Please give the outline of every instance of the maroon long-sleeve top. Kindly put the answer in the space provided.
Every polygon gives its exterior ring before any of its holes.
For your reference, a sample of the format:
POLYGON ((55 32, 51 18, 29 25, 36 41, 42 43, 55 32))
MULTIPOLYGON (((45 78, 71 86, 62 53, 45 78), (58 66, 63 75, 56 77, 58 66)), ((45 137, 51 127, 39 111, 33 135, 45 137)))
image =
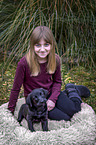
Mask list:
POLYGON ((58 61, 55 73, 53 74, 51 74, 47 73, 47 68, 46 70, 47 62, 45 63, 41 63, 40 66, 40 70, 41 70, 38 76, 30 76, 30 72, 29 67, 26 60, 25 56, 22 58, 21 59, 18 63, 15 76, 14 81, 13 87, 11 91, 8 107, 9 110, 13 113, 14 113, 14 111, 18 97, 20 90, 20 89, 23 83, 24 91, 24 96, 27 97, 30 92, 34 89, 39 88, 43 88, 47 90, 48 90, 49 93, 51 93, 51 95, 49 99, 56 103, 56 99, 57 100, 60 93, 61 87, 61 77, 60 64, 60 60, 58 55, 56 55, 56 57, 58 61))

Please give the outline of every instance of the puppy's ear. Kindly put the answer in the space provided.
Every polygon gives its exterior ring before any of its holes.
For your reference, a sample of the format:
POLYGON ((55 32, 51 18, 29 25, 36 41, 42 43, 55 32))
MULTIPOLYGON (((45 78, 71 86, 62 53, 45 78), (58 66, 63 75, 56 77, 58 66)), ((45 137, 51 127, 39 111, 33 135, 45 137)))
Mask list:
POLYGON ((30 106, 31 108, 32 106, 31 95, 30 93, 26 99, 26 104, 30 106))
POLYGON ((43 91, 46 97, 47 97, 48 93, 48 90, 46 90, 42 88, 43 91))

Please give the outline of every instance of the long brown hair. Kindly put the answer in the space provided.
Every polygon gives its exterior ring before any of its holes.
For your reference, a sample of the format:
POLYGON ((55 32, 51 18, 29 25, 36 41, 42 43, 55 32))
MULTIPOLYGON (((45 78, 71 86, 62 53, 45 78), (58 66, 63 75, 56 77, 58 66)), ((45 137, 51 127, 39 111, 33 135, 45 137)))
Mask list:
POLYGON ((55 49, 56 43, 54 39, 53 33, 52 32, 48 27, 44 26, 39 26, 35 28, 32 33, 30 39, 30 49, 28 53, 26 55, 26 59, 29 66, 30 70, 32 76, 37 76, 40 72, 40 66, 35 53, 34 50, 34 45, 38 43, 39 43, 39 42, 41 39, 42 37, 46 42, 51 44, 51 49, 49 54, 48 55, 47 71, 50 74, 54 73, 56 69, 56 64, 55 49))

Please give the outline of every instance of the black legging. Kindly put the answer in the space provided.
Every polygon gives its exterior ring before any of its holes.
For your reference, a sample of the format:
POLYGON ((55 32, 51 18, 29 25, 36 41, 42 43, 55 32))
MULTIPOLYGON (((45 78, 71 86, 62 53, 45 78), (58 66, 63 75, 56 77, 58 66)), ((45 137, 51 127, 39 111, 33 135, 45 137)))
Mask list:
MULTIPOLYGON (((69 99, 67 94, 66 91, 62 91, 64 92, 61 92, 59 96, 54 109, 48 112, 48 118, 54 120, 63 120, 67 121, 70 120, 73 115, 77 112, 81 110, 81 102, 78 98, 77 96, 76 98, 76 92, 74 93, 74 97, 70 99, 69 99)), ((77 95, 78 97, 78 94, 77 95)), ((48 97, 49 99, 49 96, 48 97)))

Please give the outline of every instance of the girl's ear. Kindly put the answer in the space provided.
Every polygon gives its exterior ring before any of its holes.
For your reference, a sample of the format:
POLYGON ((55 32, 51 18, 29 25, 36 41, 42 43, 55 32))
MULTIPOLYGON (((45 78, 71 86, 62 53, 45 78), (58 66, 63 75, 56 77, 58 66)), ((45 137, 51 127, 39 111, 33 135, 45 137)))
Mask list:
POLYGON ((31 95, 30 93, 26 99, 26 104, 30 106, 31 108, 32 106, 31 95))

